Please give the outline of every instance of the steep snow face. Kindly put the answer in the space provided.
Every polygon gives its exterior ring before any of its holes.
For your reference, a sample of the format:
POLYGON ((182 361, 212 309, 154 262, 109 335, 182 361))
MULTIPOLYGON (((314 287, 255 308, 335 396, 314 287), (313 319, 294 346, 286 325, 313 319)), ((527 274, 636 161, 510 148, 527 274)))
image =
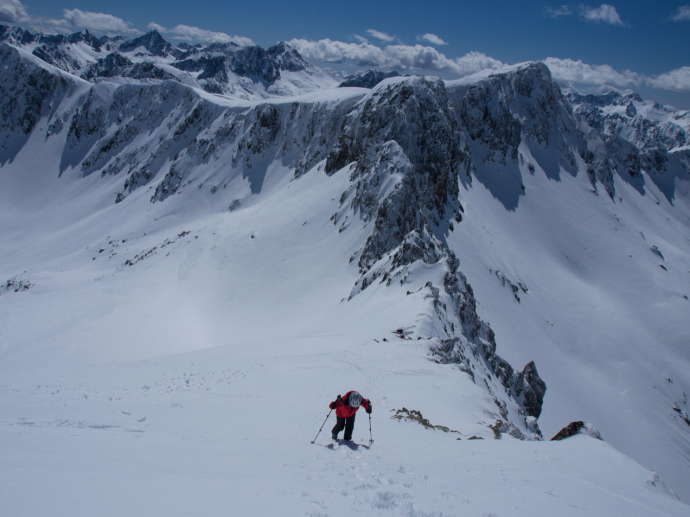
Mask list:
MULTIPOLYGON (((684 320, 688 289, 689 217, 687 165, 680 150, 672 177, 640 163, 632 176, 625 157, 640 150, 620 137, 613 141, 576 115, 542 64, 530 64, 455 82, 416 77, 386 79, 373 89, 333 88, 257 102, 272 86, 243 77, 259 89, 241 99, 211 94, 197 87, 203 79, 187 74, 194 87, 175 80, 127 75, 151 50, 110 51, 84 71, 95 83, 75 77, 12 45, 2 43, 2 146, 0 150, 0 230, 7 245, 0 253, 0 273, 21 289, 0 293, 3 327, 2 365, 23 394, 22 374, 37 385, 55 381, 46 371, 58 363, 75 371, 111 361, 143 361, 181 352, 191 352, 210 377, 213 363, 246 361, 247 369, 263 371, 267 357, 280 382, 257 392, 255 384, 239 382, 239 392, 266 410, 287 390, 315 404, 320 387, 333 382, 349 386, 355 377, 369 392, 387 393, 374 406, 394 413, 404 407, 421 410, 430 421, 468 437, 532 439, 552 435, 571 420, 594 422, 604 438, 657 471, 683 496, 689 466, 674 459, 689 443, 681 394, 690 381, 684 320), (226 347, 228 355, 196 354, 201 348, 226 347), (294 375, 292 367, 324 376, 294 375), (674 382, 659 383, 660 371, 674 382)), ((233 62, 261 74, 278 74, 301 92, 302 64, 286 45, 262 53, 252 50, 232 58, 238 47, 214 48, 205 57, 219 57, 227 74, 233 62)), ((169 54, 154 65, 169 74, 183 74, 169 54)), ((205 63, 202 47, 185 47, 189 62, 205 63)), ((13 398, 5 421, 19 422, 13 398)), ((649 485, 663 489, 663 482, 651 475, 649 485)))

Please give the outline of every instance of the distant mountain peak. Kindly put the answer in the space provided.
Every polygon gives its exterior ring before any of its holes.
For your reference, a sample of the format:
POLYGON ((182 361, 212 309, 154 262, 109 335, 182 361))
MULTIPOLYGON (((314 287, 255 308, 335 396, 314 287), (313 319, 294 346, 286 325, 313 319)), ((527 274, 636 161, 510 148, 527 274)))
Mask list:
POLYGON ((165 57, 173 52, 174 47, 162 37, 158 31, 153 30, 139 37, 121 44, 119 48, 120 52, 130 52, 140 47, 143 47, 153 56, 165 57))

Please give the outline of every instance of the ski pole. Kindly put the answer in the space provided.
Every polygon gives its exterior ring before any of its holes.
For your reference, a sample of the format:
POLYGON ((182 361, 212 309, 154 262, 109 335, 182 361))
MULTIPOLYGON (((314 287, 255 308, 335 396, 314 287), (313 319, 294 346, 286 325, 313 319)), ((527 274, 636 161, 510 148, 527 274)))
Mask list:
POLYGON ((369 412, 369 417, 370 435, 370 444, 374 442, 373 441, 371 429, 371 415, 369 412))
POLYGON ((315 438, 311 441, 312 445, 318 437, 318 436, 323 428, 323 427, 328 419, 332 411, 332 409, 331 409, 328 414, 315 438))

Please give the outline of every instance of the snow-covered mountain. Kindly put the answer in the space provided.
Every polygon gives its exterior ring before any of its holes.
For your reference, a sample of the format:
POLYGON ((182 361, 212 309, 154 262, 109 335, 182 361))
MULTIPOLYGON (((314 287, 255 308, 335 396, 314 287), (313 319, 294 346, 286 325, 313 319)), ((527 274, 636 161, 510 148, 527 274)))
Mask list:
POLYGON ((688 146, 690 127, 690 111, 679 111, 652 101, 645 101, 638 95, 634 93, 623 95, 616 92, 611 92, 605 95, 583 95, 571 92, 568 96, 576 113, 581 115, 589 125, 606 135, 615 135, 621 137, 643 151, 654 149, 676 151, 688 146))
POLYGON ((336 86, 338 81, 323 70, 310 64, 288 45, 282 42, 266 50, 258 46, 240 46, 234 43, 215 43, 207 46, 183 44, 177 47, 169 43, 155 30, 131 40, 123 37, 96 37, 87 31, 66 35, 34 34, 23 28, 0 25, 0 40, 26 51, 55 67, 93 82, 107 78, 111 82, 118 78, 142 80, 174 80, 209 92, 246 100, 297 94, 336 86))
MULTIPOLYGON (((199 443, 216 443, 218 420, 204 418, 205 394, 257 423, 234 430, 236 439, 267 438, 265 426, 276 425, 247 406, 258 406, 286 423, 291 440, 318 425, 331 390, 345 392, 355 380, 374 402, 376 421, 391 444, 380 463, 390 467, 396 447, 418 448, 419 430, 441 429, 449 440, 433 438, 438 462, 475 438, 516 441, 513 447, 486 450, 488 465, 507 453, 518 465, 542 449, 523 443, 550 437, 574 419, 593 422, 608 442, 658 473, 684 500, 690 493, 690 427, 687 404, 690 364, 686 318, 690 288, 687 115, 631 96, 565 96, 542 63, 528 63, 448 82, 430 77, 373 77, 369 88, 345 87, 283 43, 267 49, 233 45, 173 46, 154 31, 137 39, 34 35, 20 28, 0 28, 0 236, 0 277, 8 279, 0 296, 3 390, 0 419, 8 436, 27 422, 40 429, 11 443, 32 450, 57 427, 126 429, 176 437, 188 433, 175 418, 157 409, 183 396, 200 422, 199 443), (147 407, 159 417, 147 425, 97 423, 131 416, 130 406, 147 407), (286 396, 304 406, 287 413, 274 401, 286 396)), ((596 479, 608 494, 618 491, 634 502, 627 512, 644 516, 650 505, 675 516, 687 510, 657 476, 636 465, 596 479)), ((415 502, 421 495, 401 481, 399 487, 349 499, 351 511, 459 512, 452 499, 415 502)), ((582 437, 579 454, 566 445, 556 468, 572 481, 602 469, 595 456, 620 466, 628 460, 582 437), (593 461, 584 471, 571 467, 581 453, 593 461)), ((532 467, 537 485, 552 490, 550 475, 536 463, 532 467)), ((544 506, 545 514, 568 512, 565 501, 544 506)), ((598 508, 617 507, 621 501, 606 494, 598 508)), ((352 475, 377 484, 359 466, 352 475)), ((128 447, 118 434, 115 447, 128 447)))

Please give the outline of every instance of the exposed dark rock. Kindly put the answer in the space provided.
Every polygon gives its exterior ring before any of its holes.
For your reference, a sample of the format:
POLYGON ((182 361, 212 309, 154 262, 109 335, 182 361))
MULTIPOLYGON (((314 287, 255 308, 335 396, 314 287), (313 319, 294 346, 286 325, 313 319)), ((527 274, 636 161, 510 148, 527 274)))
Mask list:
POLYGON ((417 422, 422 425, 427 429, 441 430, 446 433, 452 433, 463 434, 458 431, 452 430, 445 426, 431 424, 428 419, 423 417, 420 411, 414 410, 409 410, 404 407, 398 411, 391 417, 392 419, 417 422))
POLYGON ((498 420, 492 425, 487 426, 493 430, 495 439, 501 439, 502 434, 508 434, 514 438, 525 441, 525 436, 512 422, 500 420, 498 420))
POLYGON ((583 434, 602 440, 600 433, 596 430, 592 424, 581 421, 576 421, 570 423, 555 435, 550 441, 559 441, 579 434, 583 434))
POLYGON ((3 292, 5 293, 12 292, 16 293, 26 291, 35 286, 36 284, 26 279, 21 279, 15 276, 7 280, 4 284, 0 284, 0 296, 3 292))
POLYGON ((534 361, 530 361, 524 368, 523 371, 518 373, 515 377, 513 385, 515 396, 519 401, 522 397, 522 403, 528 415, 538 418, 541 413, 546 387, 544 382, 539 376, 534 361))

